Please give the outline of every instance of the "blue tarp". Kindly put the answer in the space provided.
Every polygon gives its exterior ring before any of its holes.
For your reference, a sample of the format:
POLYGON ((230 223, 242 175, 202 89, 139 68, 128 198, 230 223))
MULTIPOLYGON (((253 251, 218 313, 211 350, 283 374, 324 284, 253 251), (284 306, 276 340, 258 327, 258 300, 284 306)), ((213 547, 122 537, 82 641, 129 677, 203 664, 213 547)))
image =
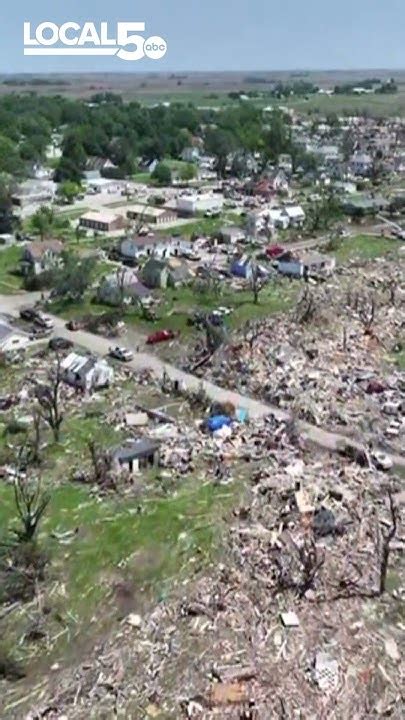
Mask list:
POLYGON ((210 417, 207 421, 207 426, 210 431, 214 432, 220 429, 225 425, 228 426, 232 424, 232 420, 229 416, 223 415, 217 415, 210 417))

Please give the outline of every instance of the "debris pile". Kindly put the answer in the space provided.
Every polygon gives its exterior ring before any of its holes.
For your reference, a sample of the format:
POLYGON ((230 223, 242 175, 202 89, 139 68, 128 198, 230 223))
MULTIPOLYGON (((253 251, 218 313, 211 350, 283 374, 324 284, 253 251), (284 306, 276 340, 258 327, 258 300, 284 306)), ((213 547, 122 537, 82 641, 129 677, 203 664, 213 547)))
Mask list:
MULTIPOLYGON (((58 678, 58 690, 48 690, 49 700, 26 717, 80 718, 91 712, 143 718, 163 717, 210 719, 267 720, 271 718, 325 717, 329 718, 402 717, 401 694, 404 678, 401 646, 405 637, 401 608, 405 599, 405 585, 400 579, 404 569, 405 531, 402 515, 403 494, 399 477, 388 478, 372 468, 359 466, 341 457, 313 454, 302 442, 293 423, 279 422, 272 416, 257 426, 235 426, 231 436, 222 441, 221 449, 249 462, 250 485, 224 524, 224 551, 220 563, 212 563, 205 571, 174 589, 172 596, 135 620, 131 616, 96 650, 91 660, 58 678)), ((200 440, 199 430, 191 432, 191 445, 200 440)), ((211 451, 216 438, 204 434, 211 451)))
POLYGON ((347 268, 333 282, 305 290, 295 310, 259 323, 255 334, 249 326, 236 335, 233 342, 222 346, 198 372, 220 385, 263 400, 272 405, 290 411, 296 418, 364 440, 381 448, 400 452, 405 443, 405 374, 395 367, 395 348, 401 345, 405 320, 405 299, 400 289, 402 273, 391 264, 380 262, 376 271, 374 265, 363 270, 347 268), (312 304, 311 317, 303 321, 303 305, 308 306, 308 296, 312 304), (396 281, 399 290, 391 294, 396 281))

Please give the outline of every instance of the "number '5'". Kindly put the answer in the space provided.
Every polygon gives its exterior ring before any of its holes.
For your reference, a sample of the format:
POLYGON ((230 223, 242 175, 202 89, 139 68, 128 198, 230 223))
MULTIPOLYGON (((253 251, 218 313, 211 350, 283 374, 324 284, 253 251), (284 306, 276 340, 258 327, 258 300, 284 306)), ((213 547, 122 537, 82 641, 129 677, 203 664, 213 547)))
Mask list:
POLYGON ((131 34, 131 31, 145 31, 145 22, 117 22, 117 43, 120 47, 116 55, 118 58, 126 60, 141 60, 144 56, 144 51, 143 49, 145 40, 141 35, 131 34), (122 49, 128 45, 136 46, 134 50, 129 51, 122 49))

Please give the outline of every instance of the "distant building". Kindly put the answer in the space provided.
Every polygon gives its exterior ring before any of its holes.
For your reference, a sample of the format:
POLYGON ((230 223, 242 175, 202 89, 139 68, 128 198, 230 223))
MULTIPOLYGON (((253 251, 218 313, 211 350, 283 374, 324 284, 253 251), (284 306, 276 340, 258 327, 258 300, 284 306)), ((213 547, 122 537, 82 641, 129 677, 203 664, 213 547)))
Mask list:
POLYGON ((152 207, 140 204, 134 204, 127 208, 127 218, 130 220, 138 220, 142 219, 143 223, 158 225, 172 223, 176 221, 177 215, 175 211, 166 207, 152 207))
POLYGON ((229 244, 234 244, 246 241, 246 232, 241 228, 237 226, 225 226, 221 229, 220 234, 223 242, 229 244))
POLYGON ((12 196, 12 203, 17 206, 22 208, 27 206, 49 202, 53 200, 56 194, 57 185, 51 180, 43 180, 31 179, 25 181, 19 185, 16 192, 12 196))
POLYGON ((373 159, 370 154, 358 152, 360 153, 354 153, 350 159, 349 167, 351 171, 354 175, 365 176, 369 174, 373 164, 373 159))
POLYGON ((103 210, 99 212, 95 211, 90 211, 81 216, 79 220, 79 226, 88 229, 100 232, 111 232, 125 228, 126 224, 125 218, 121 215, 103 210))
POLYGON ((172 238, 162 237, 152 234, 139 236, 129 237, 122 240, 119 247, 121 256, 125 260, 130 260, 134 261, 142 257, 148 256, 163 257, 169 256, 174 250, 175 246, 175 242, 172 238))
POLYGON ((181 155, 181 159, 186 162, 192 163, 193 162, 197 162, 199 159, 200 155, 200 151, 198 147, 188 146, 182 151, 181 155))
POLYGON ((140 282, 137 276, 132 269, 123 267, 116 272, 111 273, 102 278, 97 290, 97 299, 103 303, 114 306, 119 306, 122 302, 130 304, 136 299, 144 299, 150 296, 151 294, 147 287, 140 282))
POLYGON ((189 194, 177 198, 177 210, 180 216, 192 216, 199 212, 208 212, 206 211, 219 212, 222 210, 224 201, 223 196, 219 194, 189 194))
POLYGON ((173 257, 168 259, 162 259, 151 257, 147 261, 142 269, 142 279, 146 286, 150 288, 155 288, 178 287, 183 285, 191 281, 194 275, 187 263, 182 259, 173 257))
POLYGON ((389 206, 389 201, 380 196, 360 196, 356 197, 348 197, 342 201, 342 209, 349 215, 354 216, 371 215, 381 211, 386 210, 389 206))

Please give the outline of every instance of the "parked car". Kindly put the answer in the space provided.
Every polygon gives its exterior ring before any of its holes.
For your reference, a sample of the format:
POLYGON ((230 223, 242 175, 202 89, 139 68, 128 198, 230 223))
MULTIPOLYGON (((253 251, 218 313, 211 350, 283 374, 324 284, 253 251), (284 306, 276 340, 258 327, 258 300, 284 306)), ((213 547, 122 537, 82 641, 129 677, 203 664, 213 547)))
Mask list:
POLYGON ((70 319, 66 324, 66 328, 71 331, 76 331, 81 329, 82 328, 82 324, 79 320, 75 319, 70 319))
POLYGON ((73 342, 68 339, 60 337, 55 337, 50 339, 48 346, 51 350, 67 350, 73 347, 73 342))
POLYGON ((52 319, 41 312, 37 312, 35 315, 34 319, 34 323, 41 327, 48 329, 52 329, 54 326, 52 319))
POLYGON ((30 329, 29 334, 30 340, 34 340, 41 339, 48 337, 52 332, 52 328, 49 328, 38 325, 33 325, 30 329))
POLYGON ((117 346, 113 346, 109 348, 109 355, 114 358, 124 362, 128 362, 132 360, 134 356, 133 357, 133 352, 126 348, 117 346))
POLYGON ((146 343, 151 345, 170 340, 174 339, 178 334, 171 330, 166 329, 160 330, 155 332, 148 336, 146 343))
POLYGON ((271 258, 275 258, 279 256, 284 253, 285 250, 284 247, 278 244, 273 244, 266 248, 266 255, 271 258))
POLYGON ((21 309, 19 314, 21 319, 29 321, 34 321, 37 316, 38 312, 33 308, 26 307, 28 308, 23 308, 21 309))

